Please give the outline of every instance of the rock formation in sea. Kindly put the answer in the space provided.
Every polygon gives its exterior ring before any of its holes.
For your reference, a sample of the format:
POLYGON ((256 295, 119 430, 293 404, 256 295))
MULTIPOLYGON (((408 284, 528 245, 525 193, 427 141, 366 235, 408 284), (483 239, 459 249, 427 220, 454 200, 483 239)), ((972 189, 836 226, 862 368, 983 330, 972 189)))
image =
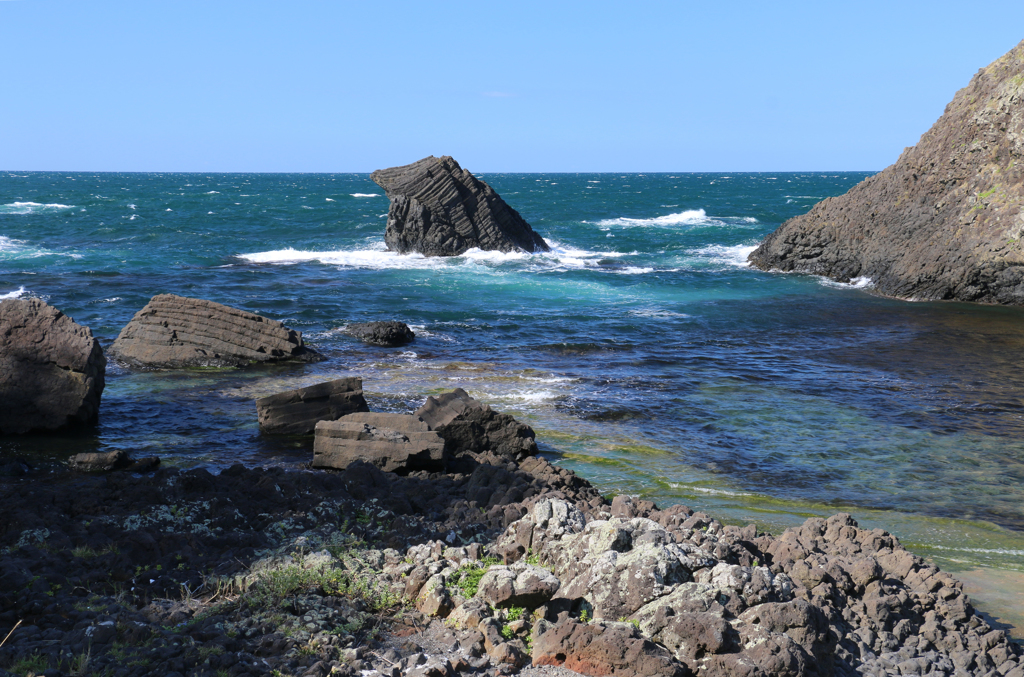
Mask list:
POLYGON ((439 471, 445 469, 445 440, 416 416, 390 413, 352 413, 333 421, 321 421, 316 424, 312 467, 343 469, 356 462, 370 463, 384 471, 404 474, 416 470, 439 471))
POLYGON ((808 213, 789 220, 773 233, 748 258, 757 268, 812 273, 844 282, 857 278, 870 278, 878 292, 895 297, 920 300, 939 299, 1018 305, 1024 304, 1024 74, 1024 41, 1005 55, 977 73, 954 97, 941 117, 914 147, 906 149, 894 164, 852 188, 847 194, 818 202, 808 213))
POLYGON ((262 432, 277 434, 304 435, 313 434, 317 423, 323 420, 334 421, 347 414, 369 411, 362 389, 362 378, 349 377, 334 380, 257 399, 256 404, 259 425, 262 432))
POLYGON ((207 367, 240 367, 255 363, 279 362, 289 360, 311 362, 324 358, 316 351, 304 344, 301 333, 265 317, 210 301, 167 294, 153 297, 122 330, 108 352, 111 357, 137 368, 164 369, 207 367))
POLYGON ((540 235, 486 183, 478 179, 449 156, 438 158, 430 156, 411 164, 374 171, 370 178, 383 188, 391 201, 384 239, 389 250, 405 253, 419 252, 426 256, 457 256, 473 248, 506 252, 519 251, 531 252, 548 251, 549 247, 540 235))
POLYGON ((511 415, 497 412, 470 396, 461 387, 436 397, 430 396, 414 414, 446 440, 449 452, 453 455, 487 450, 514 461, 519 461, 538 452, 533 429, 515 420, 511 415))
POLYGON ((0 300, 0 434, 20 433, 49 430, 96 423, 105 379, 106 357, 90 330, 38 298, 0 300))
POLYGON ((405 323, 394 321, 371 321, 373 322, 353 323, 347 325, 343 328, 344 333, 354 336, 370 344, 388 347, 394 347, 404 345, 414 340, 415 334, 405 323))

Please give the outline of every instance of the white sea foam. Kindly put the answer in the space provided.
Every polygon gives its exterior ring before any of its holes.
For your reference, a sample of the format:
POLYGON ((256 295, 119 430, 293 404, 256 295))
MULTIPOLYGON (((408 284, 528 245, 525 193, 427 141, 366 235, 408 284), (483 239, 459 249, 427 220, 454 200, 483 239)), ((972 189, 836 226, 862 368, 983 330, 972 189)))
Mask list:
POLYGON ((219 194, 219 191, 215 191, 211 190, 212 191, 208 191, 206 194, 210 195, 211 194, 219 194))
POLYGON ((74 205, 67 205, 55 203, 48 204, 44 204, 32 202, 15 202, 7 204, 0 205, 0 214, 30 214, 45 211, 50 211, 70 209, 74 208, 74 205))
POLYGON ((733 491, 722 489, 687 485, 678 483, 669 483, 670 487, 687 491, 691 491, 708 495, 716 495, 734 497, 744 497, 757 496, 755 494, 744 492, 733 491))
POLYGON ((872 287, 874 284, 870 278, 862 276, 850 280, 850 282, 846 283, 841 282, 822 277, 819 278, 819 282, 824 286, 843 289, 866 289, 872 287))
POLYGON ((966 552, 984 554, 1006 555, 1018 557, 1024 556, 1024 550, 1018 550, 995 548, 976 548, 956 547, 936 545, 929 545, 928 547, 933 549, 957 552, 966 552))
POLYGON ((731 266, 747 268, 750 265, 746 257, 758 247, 755 245, 737 245, 733 246, 715 245, 689 250, 688 253, 697 255, 711 260, 717 263, 725 264, 731 266))
POLYGON ((625 217, 612 219, 607 219, 596 222, 600 226, 610 225, 629 226, 645 226, 649 225, 662 226, 696 224, 707 220, 705 209, 695 209, 658 217, 643 219, 625 217))
POLYGON ((375 193, 371 194, 359 193, 354 193, 349 195, 353 196, 351 197, 362 198, 377 197, 380 195, 375 193))
POLYGON ((330 198, 326 198, 324 199, 328 202, 334 202, 335 200, 330 198))
POLYGON ((22 296, 27 292, 23 286, 18 289, 19 290, 9 292, 4 294, 0 294, 0 300, 9 299, 15 299, 22 296))

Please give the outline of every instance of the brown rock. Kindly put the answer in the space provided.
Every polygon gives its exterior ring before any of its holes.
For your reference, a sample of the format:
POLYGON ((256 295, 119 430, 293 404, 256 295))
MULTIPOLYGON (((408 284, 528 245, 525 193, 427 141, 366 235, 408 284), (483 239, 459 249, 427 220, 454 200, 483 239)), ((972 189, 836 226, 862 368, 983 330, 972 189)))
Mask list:
POLYGON ((445 442, 437 433, 427 430, 424 423, 414 416, 396 414, 356 413, 347 415, 336 421, 320 421, 315 428, 313 467, 343 469, 357 460, 370 463, 386 472, 406 473, 415 470, 439 471, 444 469, 445 453, 445 442))
POLYGON ((487 405, 481 403, 470 396, 461 387, 437 397, 432 396, 414 413, 447 441, 452 454, 488 451, 518 461, 538 453, 533 429, 515 420, 511 415, 495 412, 487 405))
POLYGON ((256 405, 260 428, 263 432, 281 434, 306 435, 314 433, 317 422, 336 420, 347 414, 370 411, 363 395, 361 379, 356 377, 338 379, 257 399, 256 405))
POLYGON ((532 654, 534 665, 555 665, 596 677, 607 676, 650 677, 685 677, 692 674, 688 668, 674 659, 665 649, 643 638, 631 624, 596 622, 585 624, 569 618, 554 624, 539 620, 536 628, 532 654))
POLYGON ((282 323, 248 312, 205 300, 164 294, 155 296, 122 330, 109 351, 112 357, 138 368, 163 369, 206 367, 239 367, 251 364, 285 361, 318 361, 324 357, 304 344, 300 332, 285 327, 282 323))
POLYGON ((37 298, 0 300, 0 435, 96 424, 104 384, 106 361, 102 349, 90 330, 37 298))
POLYGON ((877 291, 895 297, 913 299, 944 299, 1018 305, 1024 304, 1024 117, 1020 113, 1024 98, 1024 41, 975 75, 966 87, 957 93, 938 121, 890 167, 858 184, 845 195, 821 201, 807 214, 788 220, 748 257, 758 268, 812 273, 845 282, 858 277, 871 278, 877 291))

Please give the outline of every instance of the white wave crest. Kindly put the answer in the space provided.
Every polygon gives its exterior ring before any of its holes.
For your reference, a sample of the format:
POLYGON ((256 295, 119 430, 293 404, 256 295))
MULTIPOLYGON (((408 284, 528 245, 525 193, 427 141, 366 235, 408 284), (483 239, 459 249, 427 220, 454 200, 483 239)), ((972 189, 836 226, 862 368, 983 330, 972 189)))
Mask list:
POLYGON ((210 195, 213 194, 219 194, 219 191, 218 191, 210 190, 212 191, 208 191, 206 194, 210 195))
POLYGON ((362 198, 377 197, 380 195, 375 193, 371 194, 361 193, 354 193, 349 195, 353 196, 351 197, 362 198))
POLYGON ((9 299, 15 299, 22 296, 27 292, 23 286, 17 290, 9 292, 4 294, 0 294, 0 300, 9 299))
POLYGON ((865 289, 873 287, 875 283, 868 277, 863 276, 851 279, 849 283, 845 283, 825 278, 819 278, 819 282, 824 286, 843 289, 865 289))
POLYGON ((640 219, 623 217, 612 219, 607 219, 596 222, 600 226, 618 225, 623 226, 645 226, 649 225, 662 226, 697 224, 707 219, 705 209, 696 209, 670 214, 663 216, 645 219, 640 219))
POLYGON ((70 209, 74 208, 74 205, 67 205, 54 203, 50 204, 44 204, 32 202, 14 202, 8 204, 0 205, 0 213, 9 214, 30 214, 45 211, 50 211, 70 209))
POLYGON ((691 250, 688 252, 709 259, 714 262, 731 266, 746 268, 750 266, 747 258, 757 247, 757 245, 737 245, 733 246, 717 245, 712 245, 691 250))

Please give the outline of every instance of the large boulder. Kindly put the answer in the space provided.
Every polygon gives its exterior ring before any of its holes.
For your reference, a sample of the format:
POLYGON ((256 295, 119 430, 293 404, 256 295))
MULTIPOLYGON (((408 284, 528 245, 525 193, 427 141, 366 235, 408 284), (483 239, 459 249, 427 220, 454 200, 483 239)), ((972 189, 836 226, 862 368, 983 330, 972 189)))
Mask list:
POLYGON ((409 415, 378 413, 352 413, 334 421, 320 421, 315 428, 313 467, 322 468, 344 469, 356 461, 368 462, 386 472, 406 473, 416 470, 440 471, 444 469, 445 457, 445 441, 417 418, 409 415))
POLYGON ((677 661, 663 648, 644 638, 635 627, 627 623, 609 622, 581 623, 569 617, 553 624, 545 621, 538 622, 532 649, 533 664, 537 666, 550 665, 559 666, 587 675, 635 677, 685 677, 693 674, 687 666, 677 661))
POLYGON ((538 450, 533 429, 515 420, 511 415, 499 413, 468 395, 463 389, 457 388, 453 391, 436 397, 432 396, 414 413, 449 443, 449 452, 455 455, 467 452, 489 451, 516 461, 538 454, 538 450))
POLYGON ((750 262, 758 268, 811 273, 844 282, 869 277, 877 292, 895 297, 920 300, 941 299, 1019 305, 1024 304, 1024 124, 1024 41, 975 75, 966 87, 958 92, 941 117, 914 147, 906 149, 893 165, 855 186, 847 194, 819 202, 807 214, 788 220, 749 255, 750 262))
POLYGON ((374 171, 370 178, 383 188, 391 201, 384 239, 389 250, 405 253, 417 252, 427 256, 457 256, 473 248, 506 252, 519 251, 531 252, 548 251, 549 247, 540 235, 488 185, 460 167, 453 158, 431 156, 411 164, 374 171))
POLYGON ((300 332, 293 330, 274 320, 207 300, 164 294, 153 297, 122 330, 108 352, 112 357, 137 368, 166 369, 208 367, 239 367, 251 364, 287 361, 317 361, 323 358, 318 352, 305 345, 300 332))
POLYGON ((372 321, 374 322, 352 323, 345 326, 343 332, 371 344, 387 347, 394 347, 404 345, 412 341, 415 337, 415 333, 404 323, 396 321, 372 321))
POLYGON ((300 435, 314 434, 317 422, 324 420, 336 420, 347 414, 359 412, 368 412, 369 408, 363 395, 361 378, 349 377, 330 381, 257 399, 256 405, 260 429, 265 433, 300 435))
POLYGON ((106 361, 102 349, 90 330, 38 298, 0 300, 0 434, 21 433, 56 429, 96 423, 104 384, 106 361))

